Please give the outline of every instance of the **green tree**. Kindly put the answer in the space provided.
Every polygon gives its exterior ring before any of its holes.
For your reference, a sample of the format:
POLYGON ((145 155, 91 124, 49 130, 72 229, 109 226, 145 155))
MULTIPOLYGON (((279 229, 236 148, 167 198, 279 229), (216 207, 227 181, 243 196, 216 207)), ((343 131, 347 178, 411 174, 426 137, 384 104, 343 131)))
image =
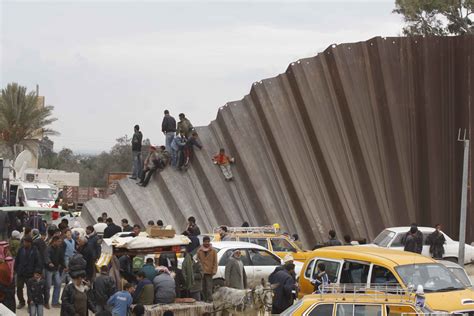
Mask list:
POLYGON ((15 83, 10 83, 6 88, 2 89, 0 99, 0 124, 1 138, 3 142, 9 149, 12 156, 16 156, 16 145, 27 145, 27 141, 37 139, 42 136, 59 134, 57 132, 49 128, 50 124, 57 120, 52 117, 54 106, 39 106, 38 101, 38 95, 33 91, 28 93, 26 88, 15 83))
POLYGON ((473 34, 474 30, 472 17, 474 9, 474 0, 396 0, 394 12, 402 15, 406 24, 402 32, 406 35, 452 35, 473 34))

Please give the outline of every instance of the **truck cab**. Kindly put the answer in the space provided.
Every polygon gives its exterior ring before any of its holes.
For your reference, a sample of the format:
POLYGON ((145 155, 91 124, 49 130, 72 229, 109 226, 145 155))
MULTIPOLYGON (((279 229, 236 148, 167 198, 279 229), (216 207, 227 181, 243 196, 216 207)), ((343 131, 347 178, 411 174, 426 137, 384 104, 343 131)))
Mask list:
POLYGON ((53 206, 55 202, 57 189, 51 187, 51 185, 43 183, 19 182, 12 182, 10 185, 10 197, 9 204, 13 206, 38 207, 43 207, 48 208, 53 206))

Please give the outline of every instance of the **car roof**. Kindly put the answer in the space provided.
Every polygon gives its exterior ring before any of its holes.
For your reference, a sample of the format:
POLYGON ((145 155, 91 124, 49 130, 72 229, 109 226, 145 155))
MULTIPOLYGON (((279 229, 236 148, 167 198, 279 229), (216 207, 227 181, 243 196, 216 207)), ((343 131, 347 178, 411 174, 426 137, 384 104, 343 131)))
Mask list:
POLYGON ((437 263, 434 259, 410 252, 386 248, 357 246, 335 246, 331 247, 325 247, 312 251, 311 258, 315 257, 333 259, 344 259, 369 262, 376 264, 382 264, 396 266, 410 264, 433 263, 437 263))
POLYGON ((256 249, 267 250, 267 249, 261 246, 251 243, 247 242, 233 241, 219 241, 217 242, 212 242, 212 246, 219 249, 234 248, 247 248, 256 249))
MULTIPOLYGON (((409 226, 400 226, 398 227, 390 227, 385 229, 385 230, 389 230, 398 233, 403 232, 407 232, 409 231, 411 227, 409 226)), ((431 227, 418 226, 418 230, 422 232, 431 232, 435 230, 435 228, 431 227)))
POLYGON ((302 300, 311 304, 316 303, 322 302, 333 303, 342 302, 349 303, 347 302, 358 303, 403 303, 413 307, 414 301, 413 297, 409 295, 389 294, 383 294, 355 295, 352 293, 331 293, 329 294, 313 294, 305 295, 302 300))

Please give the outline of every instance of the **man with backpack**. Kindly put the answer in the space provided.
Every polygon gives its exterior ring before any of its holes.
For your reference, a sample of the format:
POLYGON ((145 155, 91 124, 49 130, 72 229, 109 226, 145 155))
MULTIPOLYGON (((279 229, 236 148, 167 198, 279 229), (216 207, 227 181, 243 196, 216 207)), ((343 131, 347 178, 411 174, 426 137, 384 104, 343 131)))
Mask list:
POLYGON ((102 266, 100 269, 100 273, 95 280, 93 284, 93 291, 95 300, 96 308, 97 313, 104 311, 111 312, 111 308, 107 307, 107 301, 113 294, 117 292, 117 291, 114 279, 110 276, 108 274, 109 271, 107 266, 102 266))

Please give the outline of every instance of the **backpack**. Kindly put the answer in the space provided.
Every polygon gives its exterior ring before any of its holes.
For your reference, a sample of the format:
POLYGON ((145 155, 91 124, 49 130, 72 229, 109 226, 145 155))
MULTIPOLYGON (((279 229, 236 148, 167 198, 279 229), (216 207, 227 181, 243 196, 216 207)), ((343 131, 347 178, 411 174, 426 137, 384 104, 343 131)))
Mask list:
POLYGON ((132 267, 133 271, 138 271, 143 267, 144 263, 144 258, 140 256, 135 256, 133 259, 132 263, 132 267))

